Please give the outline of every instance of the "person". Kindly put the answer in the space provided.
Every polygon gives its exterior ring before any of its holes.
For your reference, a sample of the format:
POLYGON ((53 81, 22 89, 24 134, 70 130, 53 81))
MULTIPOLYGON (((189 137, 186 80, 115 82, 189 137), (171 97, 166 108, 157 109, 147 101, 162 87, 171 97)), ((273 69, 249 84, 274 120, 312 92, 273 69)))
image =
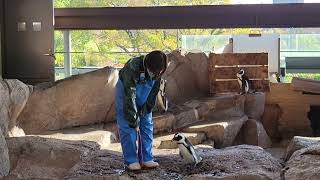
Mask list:
POLYGON ((152 150, 153 132, 152 110, 155 105, 157 95, 159 91, 161 78, 167 67, 167 55, 161 51, 152 51, 146 55, 130 59, 119 72, 119 79, 116 86, 116 116, 117 122, 123 154, 125 164, 128 170, 140 170, 143 168, 155 168, 159 166, 159 164, 153 160, 152 150))

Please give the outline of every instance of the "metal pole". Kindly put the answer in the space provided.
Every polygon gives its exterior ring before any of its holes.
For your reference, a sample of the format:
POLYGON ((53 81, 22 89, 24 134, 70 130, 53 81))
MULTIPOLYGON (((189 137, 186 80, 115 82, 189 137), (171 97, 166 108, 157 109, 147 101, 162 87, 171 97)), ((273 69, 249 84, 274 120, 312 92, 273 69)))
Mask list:
POLYGON ((72 59, 71 52, 70 54, 72 48, 70 47, 72 46, 71 43, 71 35, 69 30, 67 30, 63 32, 64 40, 64 64, 65 78, 70 77, 72 74, 72 59))

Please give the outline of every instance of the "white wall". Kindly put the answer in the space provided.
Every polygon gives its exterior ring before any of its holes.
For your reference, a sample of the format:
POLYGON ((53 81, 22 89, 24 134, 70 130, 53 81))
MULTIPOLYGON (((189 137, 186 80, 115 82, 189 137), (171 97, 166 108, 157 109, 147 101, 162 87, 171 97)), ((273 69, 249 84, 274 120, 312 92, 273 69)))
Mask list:
POLYGON ((279 71, 279 59, 280 53, 279 40, 280 36, 277 34, 262 34, 261 36, 257 36, 241 35, 235 35, 231 38, 233 38, 233 52, 236 53, 268 53, 268 68, 269 74, 274 73, 279 71))

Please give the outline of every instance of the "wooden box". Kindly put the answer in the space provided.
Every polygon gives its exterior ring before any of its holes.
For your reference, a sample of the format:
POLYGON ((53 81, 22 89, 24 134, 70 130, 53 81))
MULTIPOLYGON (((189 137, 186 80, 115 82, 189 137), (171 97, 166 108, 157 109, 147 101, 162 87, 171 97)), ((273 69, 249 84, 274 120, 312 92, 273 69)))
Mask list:
POLYGON ((268 68, 268 53, 233 53, 217 54, 211 53, 209 56, 209 78, 210 94, 213 95, 219 93, 240 92, 241 88, 238 83, 236 74, 240 69, 244 69, 247 76, 252 82, 253 88, 256 92, 265 92, 269 91, 268 68))

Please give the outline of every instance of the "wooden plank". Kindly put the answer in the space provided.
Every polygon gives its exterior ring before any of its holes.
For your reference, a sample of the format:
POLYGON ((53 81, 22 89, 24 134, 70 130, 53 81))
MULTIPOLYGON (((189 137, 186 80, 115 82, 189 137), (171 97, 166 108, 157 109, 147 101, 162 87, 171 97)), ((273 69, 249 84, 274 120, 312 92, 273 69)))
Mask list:
POLYGON ((293 90, 297 91, 301 91, 313 93, 319 93, 320 95, 320 81, 308 79, 294 77, 292 80, 292 84, 293 90))
POLYGON ((214 68, 213 73, 213 77, 214 75, 215 79, 235 79, 237 78, 236 75, 239 71, 240 69, 244 69, 244 70, 246 74, 249 79, 264 79, 268 78, 268 67, 264 66, 259 66, 261 67, 228 67, 214 68))
POLYGON ((233 53, 217 54, 211 53, 209 56, 209 61, 215 62, 214 63, 215 65, 220 66, 225 66, 244 65, 268 65, 268 54, 266 53, 233 53))
MULTIPOLYGON (((218 93, 235 92, 240 92, 241 90, 237 80, 233 80, 229 81, 215 81, 213 85, 214 89, 215 90, 211 91, 213 94, 218 93)), ((252 83, 255 91, 258 92, 268 92, 269 90, 269 81, 267 80, 253 80, 252 83)))

